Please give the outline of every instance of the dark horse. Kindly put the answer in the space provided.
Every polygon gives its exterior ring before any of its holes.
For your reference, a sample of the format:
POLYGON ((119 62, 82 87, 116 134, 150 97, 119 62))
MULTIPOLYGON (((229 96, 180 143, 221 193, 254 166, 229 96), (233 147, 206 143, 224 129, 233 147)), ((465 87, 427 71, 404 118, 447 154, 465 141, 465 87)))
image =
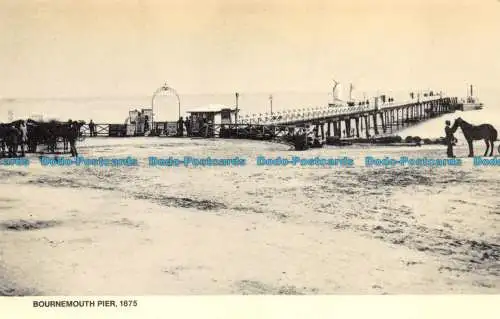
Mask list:
POLYGON ((76 148, 76 141, 81 134, 80 131, 81 127, 85 122, 81 121, 77 122, 73 121, 63 122, 56 121, 44 122, 39 122, 31 120, 28 120, 28 139, 31 152, 36 152, 37 145, 43 143, 47 144, 50 152, 55 152, 55 150, 58 138, 62 138, 65 143, 69 141, 72 156, 78 156, 76 148))
POLYGON ((17 149, 20 145, 21 149, 21 156, 25 157, 25 144, 27 144, 27 129, 26 122, 23 120, 19 120, 9 123, 14 127, 20 132, 20 136, 18 136, 18 143, 15 149, 17 153, 17 149))
MULTIPOLYGON (((13 157, 17 156, 18 146, 23 144, 22 131, 18 128, 17 128, 15 124, 11 123, 5 124, 0 124, 0 138, 1 142, 2 156, 5 155, 5 147, 7 148, 9 157, 13 157)), ((24 146, 22 149, 22 154, 24 157, 24 146)))
POLYGON ((465 121, 459 117, 455 121, 452 127, 452 132, 454 132, 460 127, 467 142, 469 147, 469 157, 474 157, 473 146, 473 141, 478 140, 484 140, 486 144, 486 148, 484 156, 488 156, 488 150, 490 150, 489 156, 493 156, 494 144, 498 136, 497 131, 493 126, 489 124, 473 125, 465 121))
POLYGON ((71 155, 75 157, 78 156, 76 145, 76 140, 80 137, 81 133, 80 134, 81 127, 86 123, 83 121, 69 121, 62 123, 57 123, 55 126, 55 135, 62 138, 65 143, 69 142, 70 147, 71 155))
POLYGON ((39 122, 29 119, 27 120, 28 142, 28 148, 30 152, 37 152, 37 146, 41 144, 47 144, 49 151, 55 152, 56 142, 57 138, 54 131, 54 126, 49 123, 43 122, 39 122))

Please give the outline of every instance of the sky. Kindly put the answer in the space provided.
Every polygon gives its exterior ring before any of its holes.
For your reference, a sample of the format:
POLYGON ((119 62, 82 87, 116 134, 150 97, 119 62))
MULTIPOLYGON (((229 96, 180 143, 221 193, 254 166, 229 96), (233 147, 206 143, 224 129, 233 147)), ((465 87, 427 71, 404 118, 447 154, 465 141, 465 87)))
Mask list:
POLYGON ((432 88, 461 93, 469 82, 486 90, 496 90, 500 85, 500 0, 407 0, 328 0, 199 0, 125 0, 121 1, 103 0, 68 1, 0 0, 0 98, 36 97, 80 97, 149 95, 166 81, 181 94, 296 91, 301 92, 330 92, 333 78, 345 84, 352 82, 357 90, 404 90, 432 88))

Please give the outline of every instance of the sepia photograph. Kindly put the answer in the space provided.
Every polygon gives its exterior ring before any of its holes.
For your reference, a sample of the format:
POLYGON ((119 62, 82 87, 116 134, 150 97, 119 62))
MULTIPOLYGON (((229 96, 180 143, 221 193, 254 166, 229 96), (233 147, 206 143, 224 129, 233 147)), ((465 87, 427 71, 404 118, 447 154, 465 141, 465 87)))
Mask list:
MULTIPOLYGON (((38 297, 32 307, 89 307, 85 300, 69 304, 42 296, 304 295, 500 294, 500 51, 500 1, 354 0, 96 0, 74 1, 0 0, 0 297, 38 297)), ((129 307, 138 301, 99 301, 94 306, 129 307)))

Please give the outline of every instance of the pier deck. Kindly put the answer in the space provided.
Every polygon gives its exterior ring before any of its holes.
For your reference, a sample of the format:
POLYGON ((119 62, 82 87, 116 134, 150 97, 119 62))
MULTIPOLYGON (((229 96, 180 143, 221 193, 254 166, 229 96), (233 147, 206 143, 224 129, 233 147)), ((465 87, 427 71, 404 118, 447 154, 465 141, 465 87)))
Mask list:
MULTIPOLYGON (((200 132, 199 136, 211 138, 215 137, 226 138, 243 138, 268 140, 277 138, 286 140, 298 134, 302 134, 323 140, 330 137, 339 139, 360 138, 372 138, 394 133, 401 129, 456 110, 458 104, 458 98, 454 97, 430 96, 423 99, 409 101, 385 103, 377 106, 368 104, 360 105, 297 109, 280 112, 239 116, 237 124, 210 124, 208 128, 200 132)), ((94 136, 106 136, 123 137, 128 136, 126 127, 122 124, 102 124, 95 124, 94 136)), ((175 122, 155 122, 153 127, 160 136, 175 136, 176 132, 171 129, 175 122)), ((89 136, 90 131, 88 125, 83 125, 82 132, 85 136, 89 136)))

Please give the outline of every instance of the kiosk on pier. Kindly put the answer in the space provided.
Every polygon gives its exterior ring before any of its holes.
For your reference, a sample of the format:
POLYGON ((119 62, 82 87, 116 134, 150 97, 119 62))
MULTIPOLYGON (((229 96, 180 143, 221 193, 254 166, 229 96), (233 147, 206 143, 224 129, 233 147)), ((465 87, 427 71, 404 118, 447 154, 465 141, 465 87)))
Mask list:
POLYGON ((232 124, 236 124, 236 115, 237 109, 220 104, 211 104, 205 106, 194 108, 187 111, 190 115, 185 121, 188 134, 192 136, 213 137, 217 135, 221 137, 229 137, 233 129, 232 124))
POLYGON ((126 120, 127 129, 126 136, 142 136, 146 135, 151 129, 151 120, 153 112, 151 108, 143 108, 139 110, 135 109, 129 111, 129 116, 126 120))

